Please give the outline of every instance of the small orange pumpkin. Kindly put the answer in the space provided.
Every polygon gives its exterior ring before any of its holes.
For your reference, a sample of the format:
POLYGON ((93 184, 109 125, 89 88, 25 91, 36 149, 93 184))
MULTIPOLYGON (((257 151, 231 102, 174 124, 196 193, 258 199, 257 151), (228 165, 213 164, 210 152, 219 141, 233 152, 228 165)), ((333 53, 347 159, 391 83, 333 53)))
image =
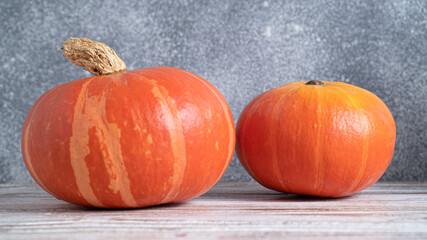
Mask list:
POLYGON ((65 56, 74 63, 85 68, 97 76, 76 80, 53 88, 38 99, 30 111, 24 123, 22 135, 22 151, 25 163, 34 180, 45 190, 58 198, 77 205, 110 208, 126 208, 143 207, 158 204, 188 200, 206 192, 218 181, 226 169, 233 155, 235 142, 235 132, 231 112, 225 99, 213 85, 195 74, 180 69, 169 67, 158 67, 124 71, 125 65, 112 49, 103 44, 86 39, 69 39, 64 45, 65 56))
POLYGON ((387 107, 377 96, 366 90, 349 84, 338 82, 323 82, 315 80, 307 82, 298 82, 287 84, 263 93, 250 102, 244 109, 239 118, 237 125, 237 154, 242 164, 251 176, 264 186, 281 192, 324 197, 344 197, 367 188, 376 182, 386 170, 392 158, 394 149, 396 133, 395 123, 392 115, 387 107))

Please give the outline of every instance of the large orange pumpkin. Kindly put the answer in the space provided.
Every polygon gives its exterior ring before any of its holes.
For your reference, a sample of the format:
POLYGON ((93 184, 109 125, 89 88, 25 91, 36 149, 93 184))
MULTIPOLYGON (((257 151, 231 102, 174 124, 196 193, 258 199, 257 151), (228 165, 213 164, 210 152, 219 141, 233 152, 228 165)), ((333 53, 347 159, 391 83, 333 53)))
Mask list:
POLYGON ((294 82, 265 92, 258 96, 246 106, 239 118, 237 125, 237 154, 242 164, 251 176, 264 186, 282 192, 325 197, 343 197, 360 191, 372 185, 382 176, 392 159, 396 135, 395 122, 387 106, 376 96, 370 92, 349 84, 337 82, 323 82, 314 80, 307 82, 294 82))
POLYGON ((180 69, 169 67, 156 67, 122 72, 122 61, 116 56, 108 56, 115 53, 105 45, 85 39, 71 39, 64 44, 65 55, 72 61, 86 68, 98 76, 76 80, 53 88, 38 99, 30 111, 24 123, 22 135, 22 152, 27 167, 34 180, 46 191, 58 198, 78 205, 111 208, 132 208, 187 200, 198 196, 209 190, 219 179, 226 169, 234 152, 235 134, 231 112, 225 99, 213 85, 195 74, 180 69), (101 75, 109 71, 113 74, 101 75))

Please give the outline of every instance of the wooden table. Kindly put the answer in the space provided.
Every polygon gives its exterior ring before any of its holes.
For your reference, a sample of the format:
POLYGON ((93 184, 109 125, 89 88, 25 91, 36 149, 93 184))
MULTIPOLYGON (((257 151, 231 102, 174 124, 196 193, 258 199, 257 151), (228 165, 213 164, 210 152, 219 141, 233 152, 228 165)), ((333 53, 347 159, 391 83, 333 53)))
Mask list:
POLYGON ((196 199, 183 203, 176 203, 142 209, 126 210, 111 210, 84 208, 72 205, 54 198, 35 185, 0 185, 0 239, 43 239, 74 238, 122 239, 137 238, 142 239, 169 238, 217 239, 222 238, 281 238, 285 237, 304 238, 316 237, 338 239, 394 238, 409 239, 427 239, 427 183, 379 183, 360 193, 343 199, 322 199, 279 193, 265 188, 256 183, 219 183, 206 194, 196 199))

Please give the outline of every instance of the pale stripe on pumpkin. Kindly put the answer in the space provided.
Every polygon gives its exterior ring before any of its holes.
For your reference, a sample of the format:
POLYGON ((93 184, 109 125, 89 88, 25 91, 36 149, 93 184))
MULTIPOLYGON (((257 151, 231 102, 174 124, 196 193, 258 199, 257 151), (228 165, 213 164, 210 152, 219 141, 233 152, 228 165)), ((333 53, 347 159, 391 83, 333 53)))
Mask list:
MULTIPOLYGON (((121 137, 121 131, 116 123, 109 123, 106 117, 107 116, 106 107, 106 91, 109 90, 107 86, 104 90, 103 94, 100 98, 99 102, 94 101, 93 107, 95 119, 97 123, 95 124, 96 134, 99 140, 100 144, 104 144, 105 148, 102 152, 105 163, 110 179, 110 184, 108 187, 115 193, 119 192, 124 203, 129 207, 135 207, 138 205, 131 191, 130 182, 127 170, 125 166, 121 149, 121 145, 120 141, 121 137)), ((114 79, 109 80, 115 82, 121 82, 114 79)), ((90 98, 88 98, 88 103, 90 98)), ((86 105, 86 110, 88 106, 86 105)))
POLYGON ((174 169, 171 186, 169 191, 166 195, 161 201, 161 203, 165 203, 173 201, 179 193, 179 191, 183 181, 186 164, 186 153, 185 140, 183 132, 182 124, 181 120, 178 116, 178 110, 171 98, 164 87, 157 85, 155 81, 150 81, 153 85, 151 91, 155 98, 157 99, 164 117, 165 123, 169 133, 170 141, 172 152, 174 159, 173 169, 174 169))
POLYGON ((108 123, 106 116, 106 102, 105 89, 102 96, 95 95, 88 97, 87 90, 91 80, 83 84, 74 109, 74 118, 72 126, 72 136, 70 140, 70 152, 71 164, 75 175, 78 188, 83 197, 91 204, 102 208, 104 205, 95 195, 91 186, 89 172, 85 159, 90 152, 89 145, 89 129, 95 129, 95 133, 99 140, 101 151, 109 177, 110 183, 108 187, 116 194, 118 191, 124 203, 129 207, 136 207, 137 204, 130 190, 130 183, 121 152, 120 137, 121 132, 116 123, 108 123))
POLYGON ((90 185, 90 181, 89 170, 85 161, 85 157, 91 152, 88 146, 89 140, 88 131, 89 127, 87 121, 88 121, 87 117, 85 113, 83 113, 83 109, 86 103, 87 87, 92 80, 90 80, 82 85, 81 89, 76 101, 74 109, 74 116, 72 124, 72 134, 70 138, 70 160, 76 181, 77 186, 80 193, 83 198, 90 204, 94 206, 101 207, 105 207, 98 199, 95 195, 91 186, 90 185))

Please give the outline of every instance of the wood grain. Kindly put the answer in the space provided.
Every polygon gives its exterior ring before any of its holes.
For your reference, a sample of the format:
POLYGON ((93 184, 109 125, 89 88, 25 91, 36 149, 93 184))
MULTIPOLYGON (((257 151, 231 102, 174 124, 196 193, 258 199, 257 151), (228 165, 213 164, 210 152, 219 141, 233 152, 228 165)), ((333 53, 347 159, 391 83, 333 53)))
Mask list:
POLYGON ((418 239, 427 238, 427 183, 378 183, 363 192, 342 199, 325 199, 278 193, 267 189, 256 183, 219 183, 205 195, 191 201, 133 210, 109 210, 77 207, 54 198, 35 185, 0 185, 0 239, 58 239, 62 238, 81 239, 94 238, 109 239, 126 238, 185 238, 202 239, 235 238, 271 238, 276 239, 285 237, 302 238, 320 237, 329 239, 392 238, 418 239))

